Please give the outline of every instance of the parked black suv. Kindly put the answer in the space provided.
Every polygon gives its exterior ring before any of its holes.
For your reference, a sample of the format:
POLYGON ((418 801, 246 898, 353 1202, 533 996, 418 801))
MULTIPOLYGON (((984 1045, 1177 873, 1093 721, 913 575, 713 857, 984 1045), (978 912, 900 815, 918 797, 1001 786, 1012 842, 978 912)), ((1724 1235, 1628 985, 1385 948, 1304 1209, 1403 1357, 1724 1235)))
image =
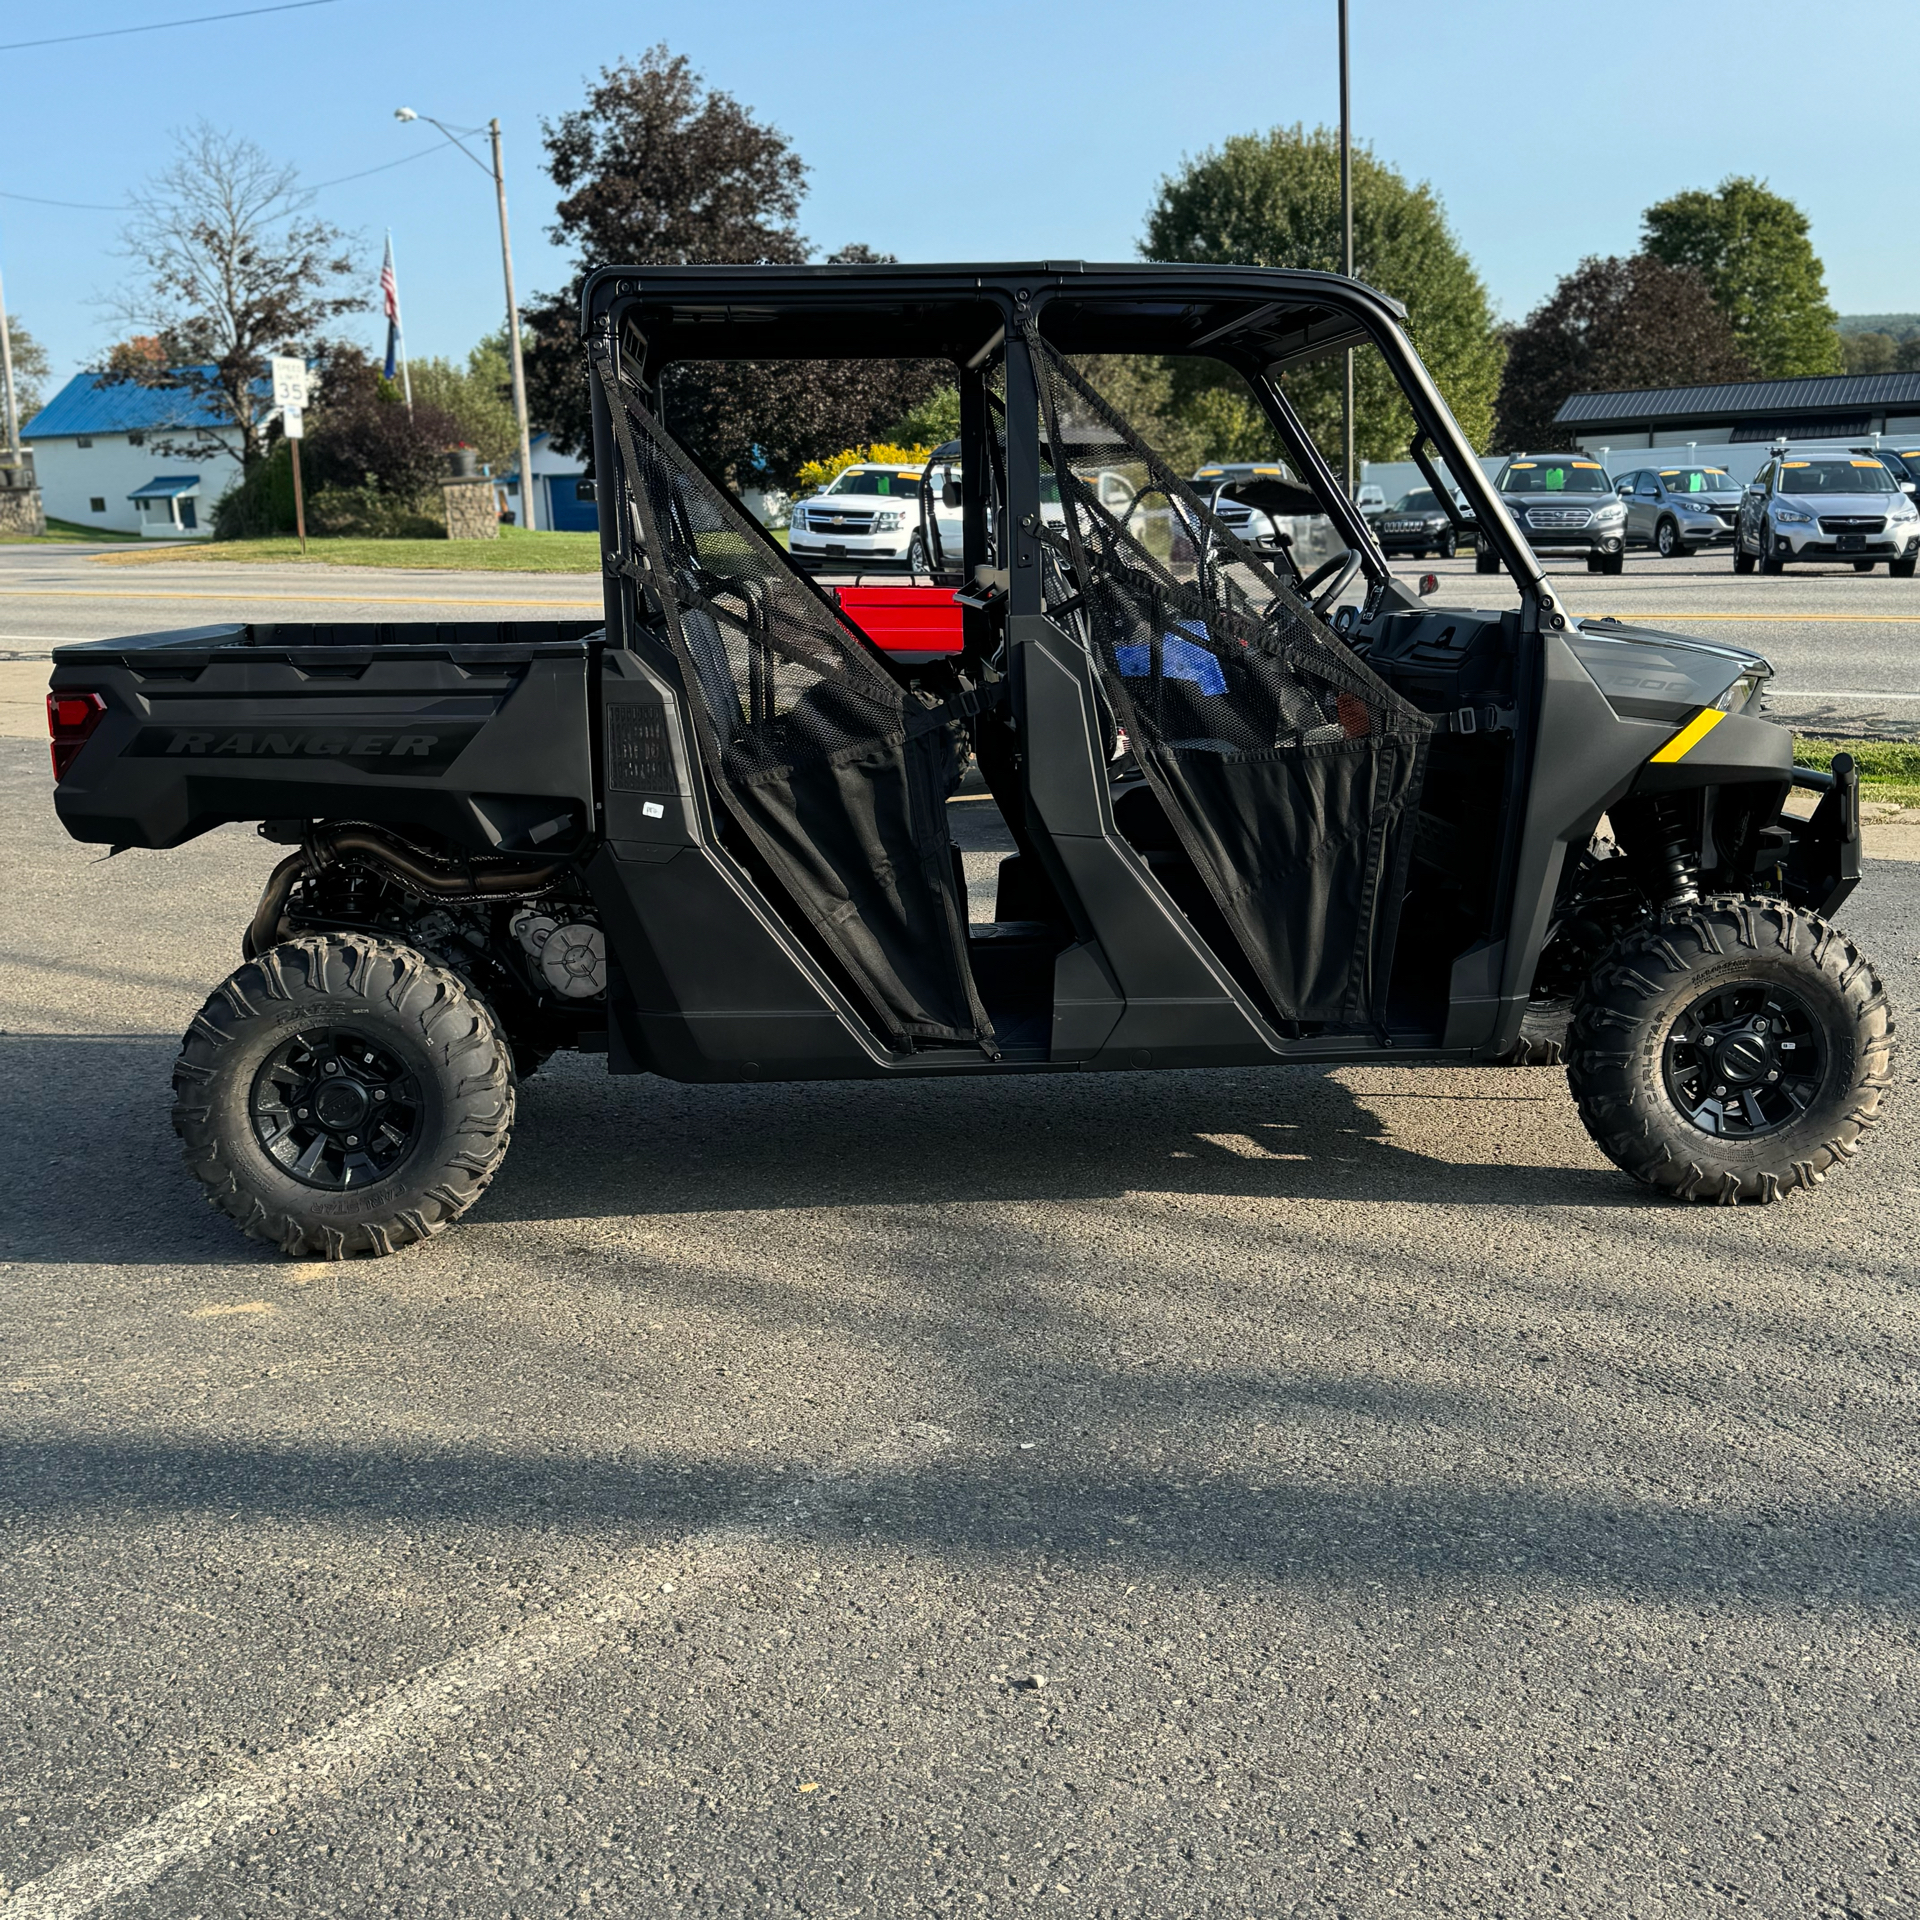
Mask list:
MULTIPOLYGON (((1531 547, 1538 553, 1584 553, 1589 571, 1619 574, 1623 570, 1627 532, 1627 508, 1602 465, 1581 453, 1513 454, 1493 483, 1531 547)), ((1477 571, 1497 572, 1501 560, 1495 548, 1483 538, 1476 554, 1477 571)))

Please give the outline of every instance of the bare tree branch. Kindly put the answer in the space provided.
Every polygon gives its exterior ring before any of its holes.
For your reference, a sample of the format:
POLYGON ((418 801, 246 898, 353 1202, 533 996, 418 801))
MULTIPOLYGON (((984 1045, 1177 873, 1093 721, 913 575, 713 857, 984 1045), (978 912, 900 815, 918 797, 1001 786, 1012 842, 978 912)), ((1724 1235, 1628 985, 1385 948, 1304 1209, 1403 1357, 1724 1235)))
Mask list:
POLYGON ((146 330, 142 338, 112 352, 103 369, 109 379, 181 391, 181 420, 158 449, 174 458, 207 459, 226 445, 219 432, 194 419, 202 411, 239 432, 245 468, 264 457, 272 398, 262 385, 271 355, 316 353, 332 320, 370 305, 370 293, 343 290, 357 269, 349 251, 351 237, 309 214, 311 196, 299 187, 296 170, 273 160, 255 143, 202 122, 174 136, 174 159, 152 184, 132 198, 134 218, 123 232, 121 251, 136 265, 136 277, 118 302, 123 315, 146 330))

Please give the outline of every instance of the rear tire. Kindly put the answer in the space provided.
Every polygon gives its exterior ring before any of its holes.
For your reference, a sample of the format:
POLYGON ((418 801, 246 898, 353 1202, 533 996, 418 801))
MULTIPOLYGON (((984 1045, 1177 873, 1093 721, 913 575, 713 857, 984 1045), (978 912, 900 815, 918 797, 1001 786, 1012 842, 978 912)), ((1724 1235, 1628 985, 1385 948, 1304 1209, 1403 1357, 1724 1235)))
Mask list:
POLYGON ((1624 1172, 1674 1198, 1730 1204, 1773 1201, 1797 1187, 1811 1189, 1833 1168, 1856 1156, 1859 1137, 1884 1116, 1894 1041, 1893 1015, 1872 967, 1836 928, 1777 900, 1724 896, 1650 920, 1613 946, 1576 997, 1568 1045, 1568 1076, 1584 1124, 1600 1149, 1624 1172))
POLYGON ((1499 560, 1496 553, 1482 551, 1475 551, 1475 571, 1479 574, 1493 574, 1499 572, 1499 560))
POLYGON ((1515 1043, 1500 1059, 1499 1064, 1536 1067, 1561 1065, 1565 1062, 1572 1004, 1570 996, 1531 1001, 1525 1012, 1519 1037, 1515 1043))
POLYGON ((385 1254, 438 1233, 474 1204, 500 1166, 510 1139, 515 1104, 511 1053, 484 1004, 458 978, 408 947, 360 935, 308 935, 284 943, 240 967, 210 998, 188 1030, 174 1073, 174 1122, 188 1166, 214 1204, 252 1237, 278 1245, 289 1256, 339 1259, 357 1253, 385 1254))

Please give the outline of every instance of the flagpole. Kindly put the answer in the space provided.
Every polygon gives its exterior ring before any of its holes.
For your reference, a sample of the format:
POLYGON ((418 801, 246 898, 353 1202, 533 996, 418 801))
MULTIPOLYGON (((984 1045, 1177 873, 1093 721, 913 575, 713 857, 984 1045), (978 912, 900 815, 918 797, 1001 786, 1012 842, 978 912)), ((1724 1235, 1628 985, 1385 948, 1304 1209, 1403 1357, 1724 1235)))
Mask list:
POLYGON ((386 269, 392 276, 393 324, 398 350, 397 355, 405 403, 410 414, 414 408, 404 338, 404 327, 397 287, 397 268, 394 262, 391 229, 386 230, 386 269))

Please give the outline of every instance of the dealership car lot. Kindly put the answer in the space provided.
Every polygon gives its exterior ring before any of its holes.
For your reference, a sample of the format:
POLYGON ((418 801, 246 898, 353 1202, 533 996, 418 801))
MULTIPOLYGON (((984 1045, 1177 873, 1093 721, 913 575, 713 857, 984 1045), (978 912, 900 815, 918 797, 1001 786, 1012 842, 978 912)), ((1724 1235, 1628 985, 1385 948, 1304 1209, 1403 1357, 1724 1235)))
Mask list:
MULTIPOLYGON (((43 743, 0 739, 3 1420, 0 1879, 27 1913, 1222 1913, 1909 1913, 1920 1898, 1909 1791, 1919 1733, 1912 1307, 1920 1184, 1913 1061, 1901 1059, 1895 1116, 1845 1176, 1773 1210, 1679 1210, 1647 1199, 1587 1145, 1557 1073, 1386 1069, 1032 1079, 983 1087, 679 1087, 563 1061, 527 1084, 509 1166, 461 1231, 385 1263, 290 1264, 240 1242, 192 1195, 164 1114, 167 1065, 278 850, 229 828, 175 855, 98 859, 52 823, 43 743)), ((1724 555, 1566 581, 1572 606, 1778 636, 1783 681, 1919 697, 1911 590, 1838 573, 1733 582, 1724 555)), ((1883 959, 1903 1025, 1920 979, 1920 865, 1875 859, 1845 918, 1883 959)), ((116 614, 0 569, 0 650, 116 614)), ((325 593, 560 602, 582 584, 327 577, 325 593)), ((265 592, 225 570, 156 569, 115 585, 149 593, 265 592)), ((181 625, 234 602, 176 600, 181 625)))

